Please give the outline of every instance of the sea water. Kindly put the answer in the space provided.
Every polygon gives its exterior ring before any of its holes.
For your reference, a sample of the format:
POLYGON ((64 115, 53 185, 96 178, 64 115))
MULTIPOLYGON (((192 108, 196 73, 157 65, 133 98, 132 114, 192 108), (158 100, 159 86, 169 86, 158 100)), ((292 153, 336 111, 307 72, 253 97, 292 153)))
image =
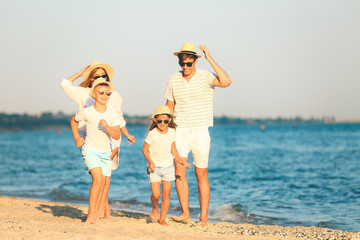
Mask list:
MULTIPOLYGON (((355 232, 360 231, 360 124, 301 124, 297 125, 273 124, 267 125, 265 130, 261 130, 258 125, 245 125, 217 126, 210 128, 211 146, 208 174, 211 187, 211 196, 209 214, 209 221, 226 221, 236 223, 244 223, 289 226, 301 225, 306 226, 318 226, 355 232)), ((83 204, 87 204, 89 187, 91 183, 91 176, 87 174, 79 149, 76 147, 70 130, 32 131, 0 133, 0 195, 83 204)), ((136 144, 130 145, 123 139, 121 147, 119 168, 112 173, 109 197, 111 208, 116 209, 151 213, 150 197, 151 193, 146 172, 146 160, 141 152, 147 130, 147 126, 133 127, 128 125, 128 131, 136 137, 136 144)), ((200 212, 194 168, 187 170, 190 192, 190 210, 192 219, 197 220, 200 212)), ((171 193, 171 201, 168 217, 181 213, 174 183, 171 193)))

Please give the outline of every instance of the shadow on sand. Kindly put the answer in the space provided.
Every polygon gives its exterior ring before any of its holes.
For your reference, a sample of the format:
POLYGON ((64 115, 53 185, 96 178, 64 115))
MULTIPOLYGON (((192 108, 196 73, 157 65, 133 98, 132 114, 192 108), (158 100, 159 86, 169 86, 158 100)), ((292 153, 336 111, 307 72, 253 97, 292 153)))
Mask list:
POLYGON ((79 219, 83 221, 83 223, 86 219, 86 214, 85 214, 80 210, 74 207, 68 206, 52 206, 44 204, 42 204, 38 207, 35 208, 45 213, 52 213, 54 217, 55 216, 58 217, 62 216, 67 217, 74 219, 79 219))

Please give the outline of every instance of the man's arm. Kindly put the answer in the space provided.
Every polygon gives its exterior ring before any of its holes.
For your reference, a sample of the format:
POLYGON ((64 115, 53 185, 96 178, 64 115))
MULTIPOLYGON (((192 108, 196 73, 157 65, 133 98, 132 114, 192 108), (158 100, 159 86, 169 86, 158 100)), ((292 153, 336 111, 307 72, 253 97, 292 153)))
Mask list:
POLYGON ((210 63, 215 72, 218 77, 216 78, 214 78, 212 86, 221 87, 228 87, 231 83, 231 81, 229 77, 226 73, 212 58, 206 46, 201 46, 198 48, 204 52, 206 60, 210 63))
POLYGON ((174 113, 174 109, 175 103, 174 101, 167 100, 166 105, 167 106, 169 107, 171 113, 173 114, 174 113))

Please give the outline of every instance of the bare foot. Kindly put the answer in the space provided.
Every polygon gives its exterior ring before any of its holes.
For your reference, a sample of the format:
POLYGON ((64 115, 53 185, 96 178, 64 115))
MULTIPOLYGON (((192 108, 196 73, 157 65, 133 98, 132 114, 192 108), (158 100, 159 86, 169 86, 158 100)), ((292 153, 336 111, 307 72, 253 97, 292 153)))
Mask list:
POLYGON ((173 216, 172 219, 173 220, 177 222, 188 223, 190 223, 190 216, 180 215, 178 216, 173 216))
POLYGON ((202 226, 207 226, 207 220, 200 220, 197 224, 197 225, 202 226))
POLYGON ((163 226, 169 226, 169 224, 164 221, 159 221, 159 224, 163 226))
POLYGON ((85 222, 90 224, 94 224, 96 219, 95 218, 94 214, 88 214, 88 216, 85 222))

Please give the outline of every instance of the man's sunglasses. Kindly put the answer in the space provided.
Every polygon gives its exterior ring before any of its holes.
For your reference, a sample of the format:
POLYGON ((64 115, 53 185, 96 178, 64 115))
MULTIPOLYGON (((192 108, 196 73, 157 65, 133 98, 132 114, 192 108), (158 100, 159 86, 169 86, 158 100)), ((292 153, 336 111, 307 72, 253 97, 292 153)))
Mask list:
POLYGON ((110 91, 106 91, 100 90, 98 91, 99 95, 103 95, 104 93, 108 96, 109 96, 113 93, 110 91))
POLYGON ((157 123, 160 124, 163 122, 165 123, 163 124, 168 124, 169 122, 169 120, 156 120, 157 123))
POLYGON ((193 62, 186 62, 186 63, 179 61, 179 65, 182 67, 184 67, 186 65, 188 67, 192 67, 192 66, 195 61, 193 62))
POLYGON ((107 78, 107 77, 106 73, 105 75, 99 76, 95 76, 93 77, 95 80, 99 78, 107 78))

